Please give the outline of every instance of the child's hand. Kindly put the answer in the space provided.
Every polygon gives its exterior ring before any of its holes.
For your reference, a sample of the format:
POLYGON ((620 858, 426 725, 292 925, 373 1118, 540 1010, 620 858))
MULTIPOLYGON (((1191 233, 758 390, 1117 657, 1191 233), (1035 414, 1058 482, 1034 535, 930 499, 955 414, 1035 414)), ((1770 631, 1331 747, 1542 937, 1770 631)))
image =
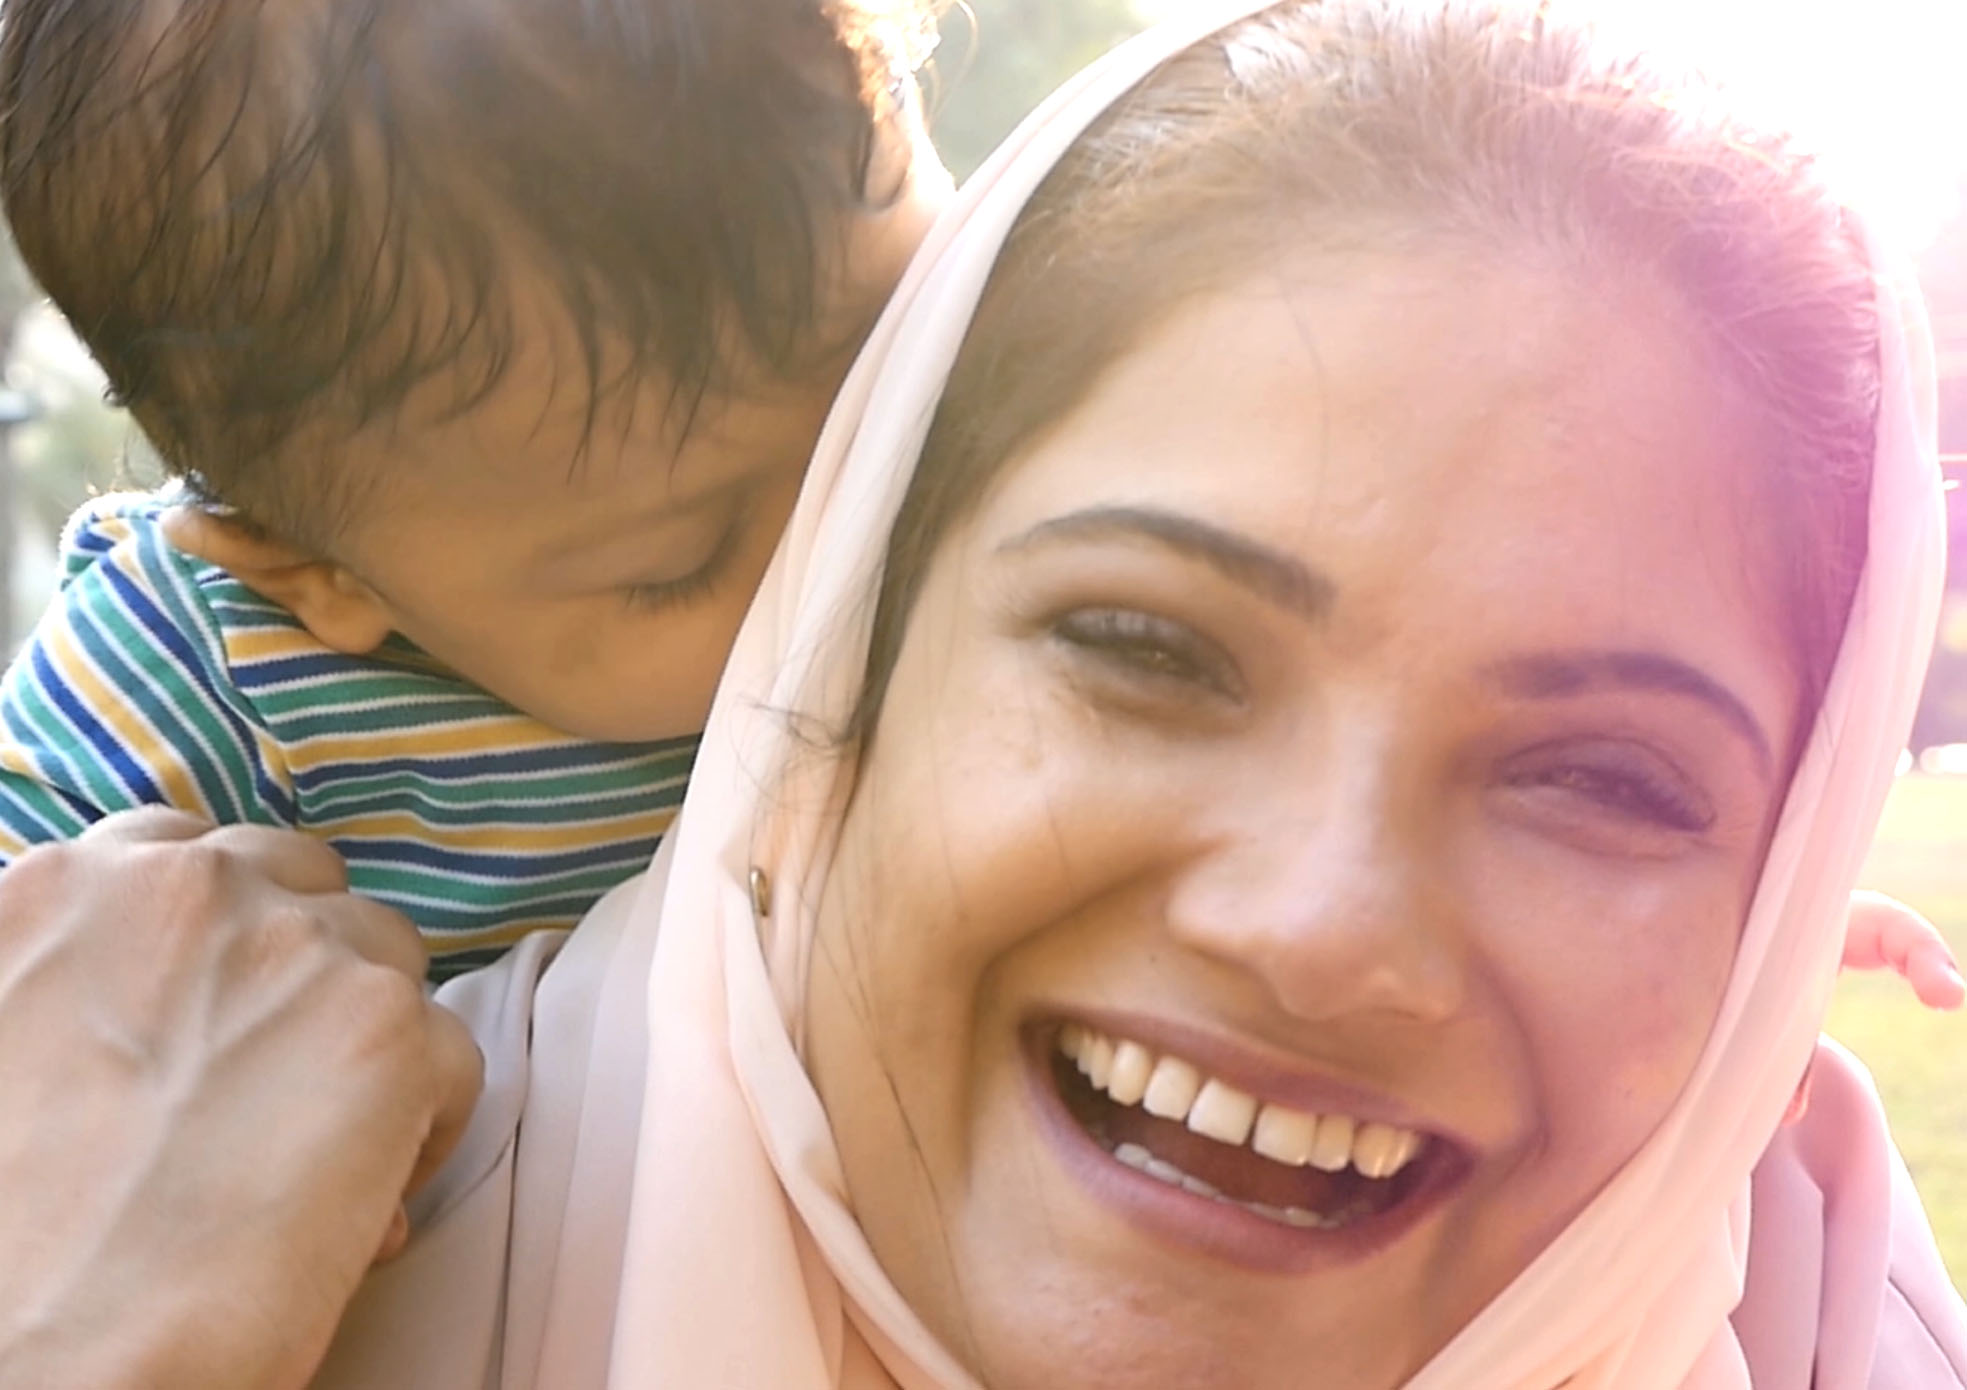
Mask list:
POLYGON ((1917 998, 1931 1009, 1957 1010, 1967 998, 1967 980, 1963 980, 1950 948, 1935 927, 1914 910, 1882 894, 1860 891, 1853 896, 1842 966, 1847 970, 1893 969, 1910 983, 1917 998))

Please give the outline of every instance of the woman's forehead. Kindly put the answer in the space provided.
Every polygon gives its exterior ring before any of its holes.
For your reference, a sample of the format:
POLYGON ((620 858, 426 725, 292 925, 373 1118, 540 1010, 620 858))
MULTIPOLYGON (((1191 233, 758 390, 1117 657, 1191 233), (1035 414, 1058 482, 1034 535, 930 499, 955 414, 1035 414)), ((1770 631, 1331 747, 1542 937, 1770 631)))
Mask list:
POLYGON ((1593 287, 1553 272, 1504 269, 1439 258, 1350 256, 1314 259, 1189 303, 1119 357, 1076 409, 1008 471, 1007 484, 1032 492, 1110 492, 1152 486, 1233 508, 1245 496, 1273 515, 1297 501, 1340 526, 1349 512, 1381 510, 1395 489, 1423 490, 1442 503, 1526 512, 1564 510, 1612 493, 1663 517, 1731 504, 1768 458, 1754 412, 1715 368, 1704 337, 1664 294, 1641 287, 1593 287))

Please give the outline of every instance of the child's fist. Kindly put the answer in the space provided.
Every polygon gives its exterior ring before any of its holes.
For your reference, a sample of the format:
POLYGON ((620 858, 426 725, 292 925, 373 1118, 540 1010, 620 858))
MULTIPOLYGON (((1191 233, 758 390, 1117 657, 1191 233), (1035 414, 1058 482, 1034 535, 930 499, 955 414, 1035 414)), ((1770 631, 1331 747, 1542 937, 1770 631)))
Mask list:
POLYGON ((1967 998, 1967 981, 1963 979, 1949 946, 1936 928, 1914 910, 1884 895, 1862 891, 1854 893, 1842 965, 1847 970, 1891 969, 1907 980, 1921 1003, 1938 1010, 1957 1010, 1967 998))

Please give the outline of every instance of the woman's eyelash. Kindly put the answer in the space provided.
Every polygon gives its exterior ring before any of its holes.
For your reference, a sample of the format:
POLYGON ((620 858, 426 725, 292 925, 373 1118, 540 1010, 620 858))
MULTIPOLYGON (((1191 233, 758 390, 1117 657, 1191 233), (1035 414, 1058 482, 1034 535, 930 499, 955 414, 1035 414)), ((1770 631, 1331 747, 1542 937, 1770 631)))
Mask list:
POLYGON ((1085 608, 1069 612, 1052 623, 1053 634, 1070 645, 1147 679, 1196 685, 1219 695, 1235 697, 1241 694, 1241 679, 1231 658, 1219 645, 1184 624, 1153 614, 1123 608, 1085 608))
POLYGON ((1690 833, 1707 830, 1715 819, 1710 808, 1666 777, 1640 768, 1615 768, 1585 763, 1572 763, 1529 774, 1517 780, 1524 784, 1548 786, 1580 796, 1614 814, 1690 833))

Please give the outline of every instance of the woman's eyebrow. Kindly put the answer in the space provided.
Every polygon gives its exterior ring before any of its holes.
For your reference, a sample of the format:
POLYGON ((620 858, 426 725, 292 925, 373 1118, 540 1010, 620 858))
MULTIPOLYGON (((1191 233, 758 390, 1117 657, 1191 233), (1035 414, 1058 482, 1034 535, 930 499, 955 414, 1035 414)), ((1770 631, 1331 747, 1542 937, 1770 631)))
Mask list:
POLYGON ((1745 703, 1720 682, 1695 666, 1656 651, 1545 652, 1510 658, 1489 667, 1490 676, 1509 693, 1526 698, 1561 698, 1610 688, 1687 696, 1707 705, 1751 744, 1766 773, 1774 764, 1770 740, 1745 703))
POLYGON ((1098 506, 1047 519, 999 545, 998 553, 1024 551, 1056 543, 1093 540, 1146 541, 1204 563, 1228 579, 1310 623, 1322 619, 1333 603, 1336 588, 1330 579, 1311 570, 1298 559, 1189 515, 1153 508, 1129 506, 1098 506))

